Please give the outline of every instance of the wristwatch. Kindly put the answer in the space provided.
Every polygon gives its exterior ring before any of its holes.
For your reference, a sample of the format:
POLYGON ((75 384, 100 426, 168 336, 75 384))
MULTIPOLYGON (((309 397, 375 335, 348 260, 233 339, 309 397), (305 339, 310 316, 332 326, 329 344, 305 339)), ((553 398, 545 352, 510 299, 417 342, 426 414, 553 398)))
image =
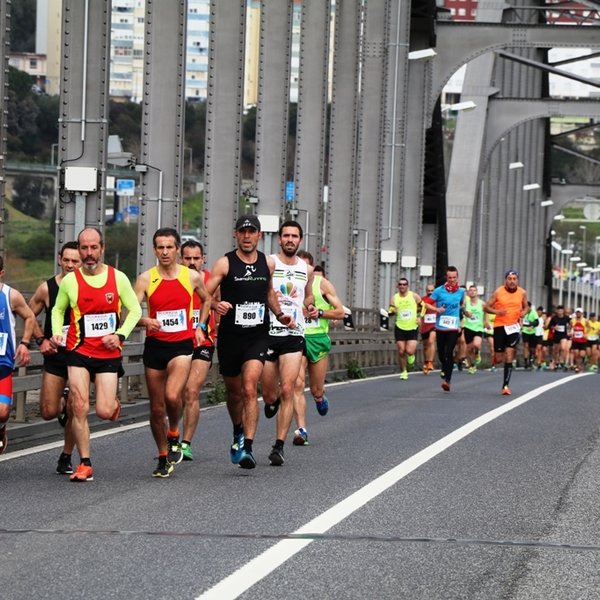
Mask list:
POLYGON ((41 346, 43 342, 46 338, 44 336, 40 336, 40 337, 35 338, 35 341, 38 346, 41 346))

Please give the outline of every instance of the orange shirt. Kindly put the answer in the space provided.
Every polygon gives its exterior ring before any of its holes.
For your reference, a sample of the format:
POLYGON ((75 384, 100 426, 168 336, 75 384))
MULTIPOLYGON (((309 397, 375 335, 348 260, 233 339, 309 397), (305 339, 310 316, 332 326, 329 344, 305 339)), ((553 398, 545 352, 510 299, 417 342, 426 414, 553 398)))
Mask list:
POLYGON ((525 294, 525 290, 519 286, 514 292, 509 292, 504 285, 495 290, 496 301, 494 308, 497 310, 505 310, 506 314, 503 315, 497 314, 494 323, 494 327, 513 325, 519 322, 521 315, 525 294))

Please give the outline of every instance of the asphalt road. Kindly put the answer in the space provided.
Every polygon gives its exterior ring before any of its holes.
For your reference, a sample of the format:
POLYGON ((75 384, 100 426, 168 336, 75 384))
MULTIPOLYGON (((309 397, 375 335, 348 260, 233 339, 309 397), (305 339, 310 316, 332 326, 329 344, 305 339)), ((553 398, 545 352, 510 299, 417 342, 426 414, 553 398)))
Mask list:
POLYGON ((91 447, 96 480, 77 485, 54 473, 58 444, 10 452, 0 458, 0 597, 4 599, 216 598, 305 599, 341 598, 422 599, 600 599, 600 406, 597 375, 518 372, 513 375, 511 398, 500 396, 501 373, 454 374, 451 394, 441 391, 439 375, 412 374, 404 382, 393 376, 329 386, 330 413, 322 418, 309 406, 309 447, 287 445, 284 467, 269 467, 267 457, 274 435, 274 424, 261 417, 254 451, 259 463, 254 471, 244 471, 228 462, 231 425, 224 405, 203 411, 193 462, 179 465, 170 480, 152 479, 155 451, 147 423, 135 423, 95 434, 91 447))

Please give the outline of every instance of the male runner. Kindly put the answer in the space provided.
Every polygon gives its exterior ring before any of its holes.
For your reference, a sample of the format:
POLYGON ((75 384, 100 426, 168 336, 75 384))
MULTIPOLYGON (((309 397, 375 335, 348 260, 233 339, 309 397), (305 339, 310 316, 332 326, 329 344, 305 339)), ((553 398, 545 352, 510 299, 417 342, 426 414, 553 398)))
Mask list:
POLYGON ((473 375, 477 370, 477 366, 481 361, 480 355, 483 335, 484 331, 484 316, 483 303, 479 297, 476 285, 470 285, 467 291, 467 295, 465 299, 464 316, 463 322, 464 326, 463 331, 469 365, 468 372, 473 375))
POLYGON ((152 433, 158 452, 158 464, 151 476, 158 478, 168 478, 173 471, 173 465, 182 461, 183 455, 179 438, 179 422, 181 415, 181 397, 189 374, 194 346, 194 338, 198 347, 205 341, 211 298, 206 289, 203 275, 177 262, 180 240, 178 232, 173 228, 165 227, 157 230, 153 237, 153 245, 158 264, 138 276, 134 288, 138 301, 147 300, 148 316, 140 318, 139 325, 146 327, 146 335, 143 358, 150 402, 150 421, 152 433), (193 321, 193 298, 197 292, 203 303, 197 326, 193 321), (168 418, 168 429, 164 424, 168 418))
POLYGON ((122 366, 122 344, 136 325, 141 315, 141 309, 126 274, 103 262, 105 247, 101 230, 90 227, 82 230, 78 236, 78 246, 82 266, 71 273, 67 273, 61 281, 52 314, 52 336, 50 343, 55 351, 63 344, 65 310, 71 307, 71 319, 66 339, 68 377, 70 390, 69 401, 69 414, 73 435, 80 457, 80 464, 69 479, 74 482, 92 481, 94 476, 90 456, 90 435, 88 419, 90 399, 90 382, 93 377, 96 393, 96 415, 102 419, 116 420, 120 413, 120 404, 117 397, 118 373, 122 366), (127 317, 120 326, 122 307, 127 308, 127 317))
MULTIPOLYGON (((184 461, 192 461, 193 457, 191 442, 198 425, 200 414, 200 393, 212 364, 216 338, 216 326, 215 313, 211 309, 206 340, 201 344, 194 347, 190 371, 183 394, 183 432, 181 446, 184 461)), ((204 268, 205 258, 202 243, 192 240, 183 243, 180 250, 182 263, 189 268, 202 274, 206 283, 210 277, 210 272, 204 268)), ((198 294, 193 295, 193 320, 195 325, 199 325, 202 300, 198 294)), ((219 300, 218 289, 213 299, 213 303, 219 300)))
POLYGON ((426 294, 421 297, 423 304, 423 308, 420 328, 420 332, 423 348, 423 374, 428 375, 433 369, 433 361, 435 357, 436 347, 436 334, 435 330, 436 318, 436 312, 428 308, 428 306, 435 306, 435 302, 431 299, 431 295, 436 287, 432 284, 428 283, 426 286, 426 294))
POLYGON ((3 282, 4 272, 4 259, 0 255, 0 455, 7 449, 7 440, 6 423, 9 418, 12 405, 13 375, 13 369, 17 366, 26 366, 30 361, 30 342, 34 327, 35 317, 21 293, 3 282), (16 343, 15 324, 15 314, 19 315, 24 321, 23 335, 20 341, 16 343))
MULTIPOLYGON (((317 312, 317 318, 305 317, 305 350, 295 387, 294 396, 294 412, 297 428, 294 432, 293 444, 299 446, 308 445, 308 435, 306 427, 306 403, 304 392, 307 371, 308 369, 310 391, 315 401, 318 412, 323 416, 327 413, 329 404, 325 392, 325 380, 328 367, 328 356, 331 349, 331 340, 328 334, 330 321, 344 318, 344 308, 333 285, 320 273, 315 269, 313 273, 312 294, 317 312)), ((309 252, 301 250, 296 254, 312 267, 314 259, 309 252)))
MULTIPOLYGON (((75 445, 67 412, 67 397, 63 398, 68 377, 65 347, 53 348, 49 342, 52 335, 51 312, 55 303, 60 283, 65 275, 80 267, 81 263, 77 242, 72 241, 64 244, 58 254, 58 264, 61 272, 40 285, 30 300, 29 305, 36 317, 45 310, 45 319, 43 332, 36 318, 33 335, 44 358, 44 363, 39 401, 41 417, 45 420, 50 420, 58 416, 65 428, 63 449, 59 457, 56 469, 58 474, 73 474, 71 455, 75 445)), ((65 342, 70 320, 70 309, 66 309, 63 328, 65 342)))
POLYGON ((256 214, 239 217, 235 225, 237 248, 215 262, 207 286, 209 293, 213 293, 219 285, 221 297, 215 311, 220 315, 218 352, 219 368, 227 389, 227 406, 233 426, 233 442, 230 448, 230 460, 244 469, 253 469, 256 465, 252 446, 258 423, 257 384, 261 376, 268 346, 268 307, 279 322, 288 327, 294 327, 295 323, 290 315, 283 312, 272 285, 272 276, 276 263, 257 249, 261 234, 261 224, 256 214))
POLYGON ((494 323, 494 349, 496 356, 496 363, 504 361, 503 382, 501 393, 506 396, 511 394, 509 386, 512 371, 516 348, 519 341, 521 328, 520 321, 527 314, 528 308, 526 291, 518 285, 519 279, 519 272, 510 270, 505 273, 505 284, 496 289, 486 303, 483 309, 488 313, 496 315, 494 323))
POLYGON ((388 311, 389 315, 396 315, 394 330, 394 336, 397 348, 401 380, 408 380, 408 375, 407 365, 414 365, 418 338, 418 332, 421 316, 422 304, 420 296, 410 290, 408 279, 401 277, 397 283, 398 290, 390 300, 388 311))

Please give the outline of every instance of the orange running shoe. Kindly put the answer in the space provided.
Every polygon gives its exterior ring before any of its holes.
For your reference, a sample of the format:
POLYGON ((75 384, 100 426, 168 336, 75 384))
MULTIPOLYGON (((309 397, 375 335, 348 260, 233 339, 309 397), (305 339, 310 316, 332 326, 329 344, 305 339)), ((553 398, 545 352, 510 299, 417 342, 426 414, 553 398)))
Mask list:
POLYGON ((509 387, 507 386, 503 386, 502 391, 502 395, 511 395, 511 391, 509 387))
POLYGON ((450 385, 447 381, 443 381, 441 385, 441 386, 443 390, 449 392, 450 390, 450 385))
POLYGON ((82 463, 78 466, 76 470, 70 477, 70 481, 77 482, 82 482, 93 481, 93 470, 91 466, 82 463))

